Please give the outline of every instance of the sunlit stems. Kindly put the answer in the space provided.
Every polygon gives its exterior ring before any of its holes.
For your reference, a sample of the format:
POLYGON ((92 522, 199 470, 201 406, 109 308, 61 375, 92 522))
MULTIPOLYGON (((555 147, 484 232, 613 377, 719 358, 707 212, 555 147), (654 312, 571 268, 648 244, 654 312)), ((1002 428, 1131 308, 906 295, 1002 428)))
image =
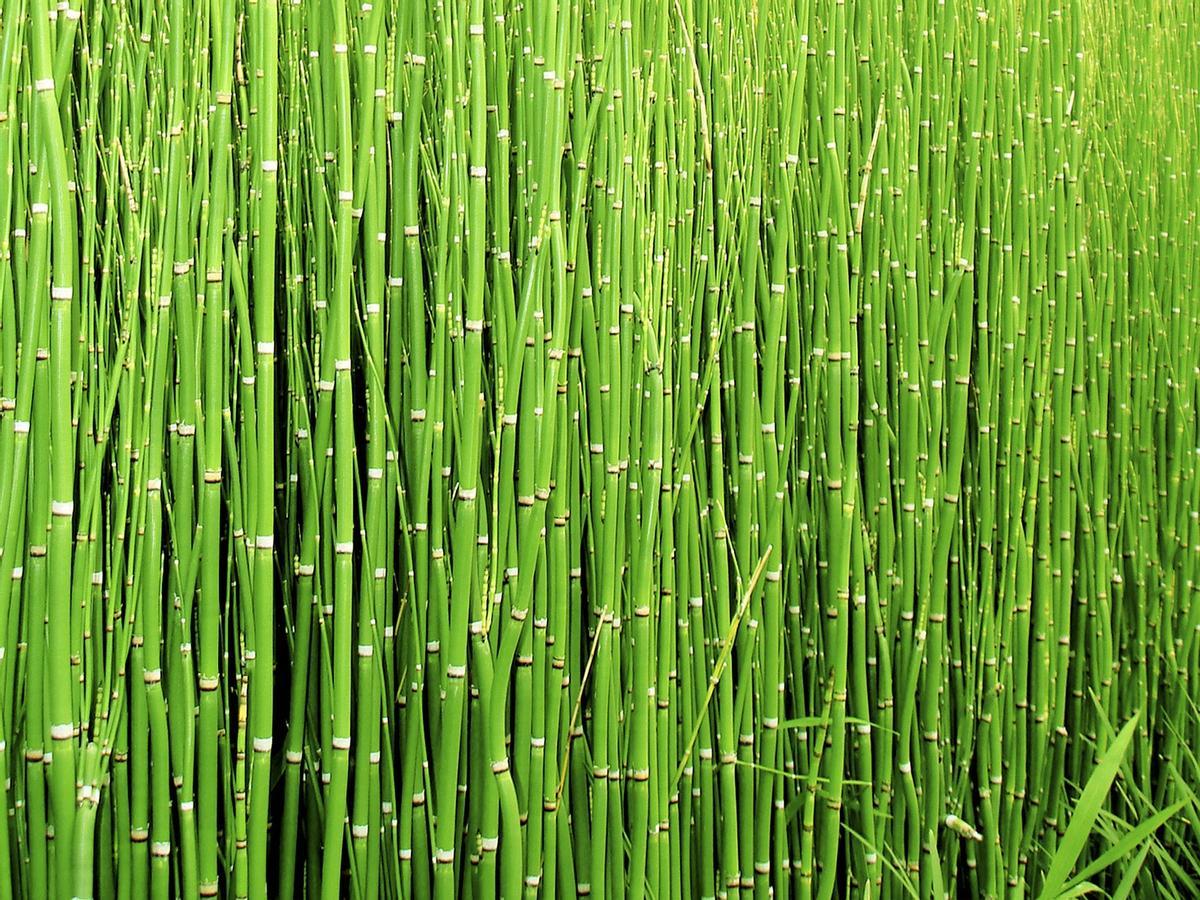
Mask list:
POLYGON ((322 769, 328 769, 331 778, 326 788, 321 893, 328 900, 340 895, 351 738, 351 659, 353 647, 352 608, 355 503, 354 496, 355 440, 351 371, 352 273, 354 241, 354 169, 347 25, 343 8, 334 9, 331 86, 337 99, 335 168, 337 195, 335 226, 334 284, 331 300, 329 345, 324 352, 333 354, 335 419, 333 439, 334 551, 333 575, 331 732, 328 758, 322 758, 322 769))
MULTIPOLYGON (((164 549, 171 545, 171 520, 167 512, 172 490, 167 438, 171 399, 168 386, 174 331, 175 280, 178 276, 175 243, 185 216, 174 202, 166 207, 156 229, 159 249, 136 275, 147 278, 145 293, 130 303, 130 310, 144 322, 143 350, 133 392, 142 410, 130 438, 137 457, 131 475, 134 491, 128 538, 136 553, 130 557, 126 599, 134 612, 134 643, 139 645, 134 660, 131 691, 139 708, 130 752, 135 769, 134 794, 149 794, 148 820, 136 810, 132 836, 139 856, 148 850, 150 869, 149 891, 153 896, 166 896, 170 890, 171 847, 180 845, 171 818, 172 751, 181 751, 186 759, 186 735, 178 734, 172 743, 167 689, 173 682, 166 652, 174 653, 182 642, 176 633, 175 607, 164 600, 175 574, 164 569, 164 549)), ((163 165, 142 183, 142 190, 178 199, 183 181, 184 154, 182 128, 171 118, 181 115, 182 99, 175 93, 152 107, 152 114, 164 121, 161 150, 163 165)), ((179 57, 171 53, 163 65, 167 72, 177 67, 179 57)), ((180 511, 187 516, 190 501, 181 501, 180 511)), ((153 203, 147 195, 139 201, 153 203)), ((185 808, 182 823, 189 819, 185 808)))
MULTIPOLYGON (((45 476, 35 451, 41 446, 32 442, 32 418, 36 371, 45 367, 37 361, 48 294, 45 290, 30 291, 20 296, 13 290, 6 290, 3 299, 4 397, 0 417, 0 479, 6 499, 0 506, 0 522, 5 523, 0 538, 0 625, 4 630, 5 657, 0 672, 4 672, 4 732, 0 737, 11 744, 5 755, 12 760, 8 770, 17 776, 21 767, 40 777, 27 783, 30 800, 44 821, 43 797, 35 793, 40 784, 41 766, 23 765, 21 751, 28 753, 10 715, 18 682, 8 673, 20 671, 21 661, 39 659, 43 648, 38 634, 23 623, 26 597, 36 602, 37 594, 26 594, 27 522, 42 523, 42 512, 29 506, 29 477, 45 476), (25 653, 19 644, 21 633, 27 634, 25 653), (16 324, 18 308, 21 312, 19 332, 16 324), (31 456, 38 466, 31 470, 31 456)), ((46 889, 44 835, 33 830, 27 855, 30 864, 19 871, 21 885, 27 890, 46 889)), ((44 273, 37 280, 44 281, 45 244, 47 240, 46 220, 40 217, 31 222, 34 271, 44 273)), ((36 690, 30 698, 35 709, 25 711, 28 722, 40 722, 41 692, 36 690)), ((26 245, 24 227, 8 247, 15 247, 21 260, 26 245)), ((41 750, 43 740, 40 725, 33 730, 36 752, 41 750)), ((21 216, 26 210, 17 201, 14 215, 21 216)))
MULTIPOLYGON (((163 222, 174 233, 161 236, 165 267, 159 279, 161 295, 169 295, 173 330, 162 338, 166 343, 166 380, 176 385, 164 397, 166 424, 163 471, 170 507, 164 526, 165 541, 173 550, 158 588, 160 595, 180 598, 163 609, 161 664, 171 779, 179 820, 172 839, 179 856, 179 878, 185 893, 198 894, 198 852, 195 807, 195 710, 197 705, 193 655, 194 590, 197 578, 195 543, 197 524, 195 491, 197 416, 199 409, 200 342, 198 338, 194 235, 198 223, 192 215, 181 211, 192 209, 192 181, 184 172, 188 158, 181 122, 191 115, 198 96, 182 78, 185 47, 192 35, 191 23, 183 13, 183 4, 176 2, 170 10, 171 29, 165 61, 166 79, 178 84, 166 106, 168 183, 175 209, 163 222)), ((84 779, 81 815, 90 807, 90 784, 84 779)))
MULTIPOLYGON (((587 379, 584 405, 587 411, 591 477, 592 513, 595 595, 589 605, 596 648, 590 685, 592 692, 592 728, 590 744, 593 826, 586 872, 579 880, 599 896, 606 896, 608 856, 606 849, 610 838, 611 793, 608 788, 609 767, 619 767, 618 761, 611 756, 616 711, 612 709, 613 645, 620 635, 615 631, 620 620, 618 533, 621 527, 620 464, 621 395, 627 390, 620 359, 619 301, 612 294, 615 240, 610 240, 601 257, 593 262, 599 273, 592 316, 585 314, 583 341, 586 353, 593 348, 596 374, 587 379)), ((598 180, 607 177, 619 178, 619 170, 595 168, 594 173, 598 180)), ((613 201, 599 192, 596 202, 612 207, 613 201)), ((620 143, 613 139, 610 151, 620 149, 620 143)))
MULTIPOLYGON (((72 854, 75 807, 75 714, 71 684, 71 596, 76 436, 72 418, 73 300, 77 268, 74 205, 67 193, 68 162, 55 91, 48 4, 38 3, 31 14, 31 71, 35 93, 36 121, 32 146, 39 164, 45 167, 46 201, 32 209, 34 219, 49 217, 51 241, 43 250, 49 260, 49 374, 44 390, 49 391, 49 441, 41 449, 50 455, 49 487, 50 517, 47 543, 48 599, 46 639, 47 693, 45 713, 53 760, 49 768, 51 809, 58 851, 54 857, 57 890, 66 890, 72 881, 72 854)), ((31 281, 31 290, 47 290, 46 283, 31 281)))
MULTIPOLYGON (((447 534, 447 509, 443 499, 449 496, 448 474, 450 470, 445 429, 446 405, 444 387, 449 344, 446 305, 438 302, 434 308, 429 393, 431 474, 430 493, 440 500, 432 505, 429 526, 431 536, 430 601, 423 661, 426 714, 430 722, 427 757, 421 759, 422 770, 414 788, 419 784, 421 789, 412 793, 414 812, 426 823, 432 824, 436 813, 436 794, 440 768, 433 765, 440 756, 445 723, 443 696, 446 673, 441 660, 441 640, 448 630, 447 620, 450 594, 449 567, 446 558, 447 534)), ((427 841, 428 857, 432 860, 437 837, 430 828, 426 833, 414 837, 417 844, 427 841)), ((436 876, 437 868, 421 875, 428 885, 436 876)))
MULTIPOLYGON (((20 609, 20 580, 23 576, 22 560, 18 559, 24 521, 24 481, 27 471, 29 433, 16 431, 18 367, 17 346, 19 338, 15 325, 10 324, 0 335, 0 354, 4 361, 5 372, 0 384, 0 489, 9 499, 0 504, 0 645, 5 648, 4 658, 0 662, 0 695, 5 713, 0 713, 0 741, 5 741, 0 756, 1 801, 7 806, 12 783, 11 776, 20 769, 19 757, 10 741, 14 733, 13 723, 7 712, 12 706, 14 679, 10 677, 17 654, 17 647, 14 609, 20 609)), ((11 241, 3 236, 10 233, 8 215, 0 212, 0 271, 11 275, 11 241)), ((0 314, 7 323, 15 322, 16 301, 12 289, 5 289, 0 295, 0 314)), ((0 124, 0 153, 11 154, 11 125, 0 124)), ((10 885, 19 884, 21 873, 0 862, 0 877, 5 877, 10 885)), ((0 830, 0 844, 9 845, 9 826, 6 822, 0 830)), ((32 367, 27 364, 24 368, 26 381, 31 383, 32 367)), ((0 202, 0 208, 9 209, 9 204, 0 202)), ((13 108, 10 100, 5 109, 13 108)))
MULTIPOLYGON (((575 458, 569 451, 556 455, 549 515, 553 525, 547 549, 547 563, 550 569, 550 597, 545 636, 549 665, 545 670, 544 687, 546 695, 541 806, 544 847, 540 862, 540 887, 551 894, 559 885, 566 891, 573 887, 570 871, 571 849, 569 842, 560 840, 566 815, 560 789, 560 752, 570 740, 565 723, 570 710, 571 684, 566 660, 573 625, 580 617, 580 607, 572 603, 571 572, 576 560, 572 555, 572 519, 579 517, 579 510, 572 508, 578 497, 578 472, 569 466, 568 459, 575 458)), ((579 439, 577 426, 579 374, 575 351, 571 349, 554 402, 558 405, 556 445, 578 451, 579 439)), ((572 315, 570 346, 577 346, 581 315, 572 315)), ((526 871, 536 867, 527 860, 526 871)), ((532 859, 532 848, 527 848, 528 859, 532 859)), ((531 802, 538 799, 531 789, 531 802)))
POLYGON ((354 799, 351 821, 351 834, 359 892, 368 898, 378 895, 378 827, 381 761, 380 740, 381 719, 377 651, 382 649, 382 620, 386 621, 385 590, 389 584, 387 565, 389 537, 384 528, 383 496, 388 436, 384 391, 386 362, 383 331, 384 247, 387 238, 376 186, 383 184, 386 173, 383 138, 382 103, 374 88, 382 74, 377 44, 381 30, 381 13, 372 8, 362 26, 362 51, 357 70, 362 100, 359 107, 359 158, 355 164, 363 185, 358 192, 363 198, 362 220, 365 237, 362 250, 367 283, 363 313, 365 338, 364 379, 368 403, 367 416, 365 538, 356 635, 357 697, 354 799))
MULTIPOLYGON (((718 868, 718 892, 723 887, 732 894, 740 885, 734 768, 736 760, 736 739, 733 720, 733 677, 729 667, 715 668, 718 643, 729 634, 734 604, 729 561, 727 515, 724 502, 726 469, 721 409, 720 402, 708 402, 704 410, 708 448, 697 458, 707 465, 698 468, 700 481, 698 491, 703 503, 700 513, 702 525, 700 540, 714 544, 709 564, 711 591, 699 588, 701 599, 710 599, 714 609, 712 634, 716 637, 707 647, 709 669, 706 680, 717 679, 717 690, 711 713, 715 729, 715 760, 719 805, 717 838, 718 868)), ((705 319, 709 326, 710 354, 722 335, 722 311, 716 300, 718 289, 715 268, 710 268, 704 297, 705 319)), ((726 370, 720 356, 712 355, 710 389, 715 394, 726 370)))
MULTIPOLYGON (((148 893, 149 855, 149 786, 147 705, 144 676, 144 653, 145 635, 141 617, 133 617, 131 625, 131 648, 125 674, 129 703, 127 712, 129 723, 127 750, 130 760, 137 764, 129 766, 129 879, 132 892, 148 893)), ((118 495, 124 501, 117 506, 129 521, 120 521, 116 527, 120 529, 119 547, 124 551, 113 573, 119 580, 122 607, 137 609, 140 605, 135 589, 136 559, 132 550, 136 528, 144 507, 145 485, 143 472, 144 452, 133 450, 142 436, 142 415, 136 415, 123 424, 118 444, 123 452, 118 465, 118 484, 124 488, 118 495)), ((142 370, 140 333, 135 329, 132 342, 135 353, 131 379, 126 379, 123 399, 130 408, 142 409, 140 383, 142 370)))
POLYGON ((211 7, 209 19, 214 46, 210 139, 207 232, 204 236, 202 306, 203 383, 202 392, 202 480, 199 516, 200 571, 198 576, 196 669, 198 696, 196 743, 197 771, 198 891, 201 896, 215 896, 221 887, 218 866, 218 758, 217 735, 220 719, 220 612, 222 601, 221 491, 224 465, 222 412, 228 401, 227 275, 225 268, 226 217, 230 202, 227 192, 231 160, 228 144, 231 133, 232 42, 229 38, 233 22, 232 3, 220 0, 211 7))
POLYGON ((780 852, 772 852, 773 811, 777 792, 773 773, 782 769, 778 738, 779 721, 783 708, 783 613, 784 505, 787 493, 786 466, 781 473, 780 456, 780 414, 785 408, 785 381, 783 377, 783 355, 786 348, 785 313, 788 294, 789 253, 783 237, 789 232, 792 219, 792 179, 795 172, 785 163, 781 203, 771 211, 778 217, 769 265, 770 280, 763 319, 762 384, 760 420, 762 471, 755 476, 766 484, 766 544, 776 549, 766 571, 762 604, 763 675, 760 689, 761 717, 757 726, 761 731, 758 760, 762 768, 756 788, 754 882, 756 896, 765 896, 780 863, 780 852))
POLYGON ((276 100, 278 92, 279 23, 277 4, 271 0, 257 3, 250 24, 257 47, 253 48, 257 63, 252 89, 256 108, 251 120, 257 232, 252 248, 254 337, 255 345, 256 457, 253 478, 253 521, 247 523, 253 536, 253 663, 249 668, 249 748, 252 754, 249 770, 249 815, 247 839, 249 846, 249 888, 254 898, 268 893, 267 858, 267 825, 273 742, 275 606, 275 332, 276 232, 279 166, 278 114, 276 100))
POLYGON ((42 687, 46 682, 46 598, 48 578, 44 537, 50 526, 48 453, 49 437, 48 404, 45 398, 48 378, 47 316, 35 314, 47 308, 45 285, 48 281, 49 241, 45 177, 33 180, 29 245, 29 284, 39 285, 25 305, 27 318, 18 360, 20 379, 12 424, 17 461, 26 443, 30 450, 29 487, 21 498, 23 507, 10 513, 17 526, 10 534, 20 535, 19 524, 24 519, 28 544, 5 547, 20 560, 9 572, 17 596, 30 598, 22 605, 21 630, 26 646, 24 665, 27 681, 24 693, 26 726, 18 744, 24 756, 29 839, 25 880, 29 890, 49 892, 52 878, 46 829, 47 825, 45 757, 47 738, 45 694, 42 687), (20 568, 22 578, 11 577, 20 568))
MULTIPOLYGON (((154 298, 147 341, 147 366, 145 370, 144 467, 140 473, 144 479, 144 511, 139 525, 142 567, 138 584, 141 592, 137 607, 143 618, 143 637, 141 681, 147 710, 150 742, 149 755, 145 761, 150 767, 150 820, 151 894, 163 898, 169 893, 170 857, 173 842, 170 817, 171 787, 169 728, 163 679, 163 647, 165 642, 162 563, 164 520, 164 445, 166 430, 166 377, 171 331, 171 293, 164 293, 154 298)), ((157 284, 165 291, 170 283, 170 277, 164 272, 157 284)), ((167 190, 178 187, 178 181, 172 180, 167 190)))
MULTIPOLYGON (((296 565, 295 616, 292 643, 293 672, 288 710, 288 728, 284 738, 285 782, 280 842, 280 892, 287 895, 295 884, 303 768, 305 757, 309 695, 314 679, 310 673, 317 661, 313 638, 313 621, 319 617, 319 593, 315 576, 319 506, 316 494, 315 467, 312 454, 311 422, 306 406, 298 402, 291 418, 295 425, 295 455, 299 478, 299 495, 302 512, 296 565)), ((289 379, 296 378, 296 372, 289 371, 289 379)), ((308 828, 315 827, 316 822, 308 822, 308 828)))
POLYGON ((431 222, 421 214, 418 181, 422 107, 424 103, 427 40, 424 3, 401 6, 393 62, 395 85, 391 117, 393 202, 390 226, 392 254, 388 290, 398 301, 389 316, 388 410, 404 450, 402 458, 411 533, 407 577, 409 602, 401 626, 401 683, 398 689, 405 695, 397 728, 404 737, 398 764, 398 825, 396 839, 401 892, 428 893, 429 853, 421 851, 429 835, 425 755, 428 744, 424 726, 427 628, 434 591, 429 573, 439 571, 439 564, 432 561, 431 537, 430 500, 431 471, 434 465, 429 426, 436 420, 428 398, 430 332, 425 298, 426 278, 421 247, 422 221, 431 222))
MULTIPOLYGON (((313 456, 310 370, 302 364, 307 305, 305 301, 308 287, 299 262, 299 237, 290 221, 285 227, 285 288, 288 298, 285 330, 287 377, 289 400, 286 419, 290 433, 287 438, 288 493, 284 518, 294 524, 285 554, 291 558, 295 582, 290 595, 288 655, 291 669, 285 731, 283 738, 282 808, 278 820, 278 850, 279 894, 288 896, 294 891, 301 851, 298 841, 301 826, 311 829, 314 823, 301 821, 301 791, 312 789, 312 779, 305 779, 305 739, 309 736, 308 707, 321 657, 314 649, 314 621, 319 620, 320 595, 316 575, 316 545, 321 508, 316 496, 316 467, 313 456)), ((300 186, 284 181, 283 202, 289 206, 295 205, 300 186)), ((298 50, 297 31, 293 20, 288 27, 287 44, 291 52, 298 50)), ((296 153, 289 151, 283 164, 288 172, 295 163, 296 153)), ((290 117, 289 130, 295 129, 295 119, 290 117)))
MULTIPOLYGON (((515 528, 510 525, 510 563, 506 566, 508 615, 500 633, 497 674, 505 678, 515 654, 517 691, 513 733, 518 752, 516 757, 517 807, 521 821, 529 820, 525 836, 525 892, 538 888, 547 870, 535 861, 542 856, 543 828, 541 811, 546 720, 545 674, 549 648, 548 595, 535 577, 546 562, 547 528, 566 525, 560 518, 548 523, 548 509, 554 493, 554 459, 543 452, 559 435, 557 424, 564 410, 560 397, 566 375, 567 341, 573 322, 570 310, 560 182, 549 174, 563 154, 564 107, 563 44, 567 32, 556 8, 542 20, 544 63, 540 85, 534 85, 534 103, 545 126, 532 148, 537 152, 536 165, 546 168, 535 207, 546 211, 543 225, 531 236, 529 268, 521 280, 520 305, 516 321, 505 324, 500 334, 508 333, 514 358, 506 367, 505 422, 521 422, 516 432, 515 458, 517 471, 515 528), (531 615, 533 629, 524 624, 531 615)), ((510 853, 522 855, 508 814, 501 817, 501 884, 509 884, 510 853)), ((501 699, 493 730, 503 727, 505 704, 501 699)), ((502 774, 499 784, 503 811, 508 789, 502 774)))
MULTIPOLYGON (((649 679, 654 683, 648 740, 652 765, 647 884, 654 893, 672 895, 680 889, 682 878, 680 851, 689 842, 682 836, 673 848, 669 842, 673 819, 676 831, 681 828, 672 770, 679 751, 676 739, 677 726, 671 714, 679 706, 675 678, 677 664, 675 634, 680 622, 675 611, 674 566, 669 562, 660 566, 656 608, 650 628, 655 631, 653 669, 649 679)), ((655 235, 651 258, 650 297, 664 297, 661 306, 652 302, 645 316, 651 326, 649 363, 661 371, 644 375, 646 390, 658 393, 651 403, 650 427, 649 447, 644 447, 643 463, 650 471, 644 476, 656 496, 659 532, 655 542, 662 559, 670 560, 674 551, 672 495, 674 410, 672 404, 675 374, 671 352, 662 352, 660 341, 666 336, 675 337, 675 304, 673 296, 675 265, 673 240, 676 226, 672 223, 655 235)), ((666 158, 673 151, 674 135, 665 125, 676 109, 670 87, 669 22, 664 16, 656 22, 654 40, 656 60, 655 111, 656 139, 649 151, 654 171, 653 181, 658 192, 655 205, 655 217, 663 217, 667 202, 668 167, 666 158)))
MULTIPOLYGON (((30 830, 27 879, 30 890, 50 890, 49 851, 46 832, 48 813, 46 806, 45 745, 45 703, 40 691, 33 691, 26 701, 26 720, 33 727, 27 727, 22 745, 25 764, 27 826, 30 830)), ((47 582, 45 546, 31 544, 23 569, 27 571, 22 584, 32 592, 24 626, 29 648, 25 672, 42 682, 45 677, 45 594, 47 582)), ((36 510, 45 508, 45 490, 35 490, 28 499, 32 500, 30 522, 35 529, 46 526, 46 514, 36 510)), ((36 465, 33 470, 46 480, 45 466, 36 465)), ((44 441, 45 431, 43 425, 36 436, 44 441)))
POLYGON ((642 336, 647 341, 645 365, 646 414, 643 422, 645 429, 641 450, 644 455, 644 470, 640 476, 639 490, 642 494, 641 533, 635 538, 633 575, 636 591, 632 599, 633 609, 632 640, 637 653, 633 661, 632 718, 629 734, 630 803, 631 861, 628 884, 629 896, 643 897, 647 879, 652 777, 650 738, 651 720, 655 713, 655 688, 650 674, 658 667, 654 657, 651 626, 652 556, 658 539, 659 511, 662 475, 663 416, 662 374, 653 332, 646 330, 642 336))

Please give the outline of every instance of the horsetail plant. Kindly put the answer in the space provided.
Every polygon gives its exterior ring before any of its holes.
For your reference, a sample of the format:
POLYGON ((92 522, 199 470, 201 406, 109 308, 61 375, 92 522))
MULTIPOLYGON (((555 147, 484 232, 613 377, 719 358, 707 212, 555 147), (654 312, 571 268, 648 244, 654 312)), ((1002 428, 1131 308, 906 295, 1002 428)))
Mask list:
POLYGON ((700 898, 1200 895, 1200 604, 1200 219, 1200 23, 1187 3, 997 2, 525 0, 199 0, 0 0, 0 516, 0 897, 700 898))

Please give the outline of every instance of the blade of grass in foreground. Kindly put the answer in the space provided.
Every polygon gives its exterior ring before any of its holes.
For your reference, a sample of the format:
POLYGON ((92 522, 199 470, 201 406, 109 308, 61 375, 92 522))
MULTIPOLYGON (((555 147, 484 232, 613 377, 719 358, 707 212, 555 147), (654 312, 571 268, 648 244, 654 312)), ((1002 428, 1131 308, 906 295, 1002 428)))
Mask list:
POLYGON ((1136 713, 1123 728, 1101 758, 1086 785, 1072 814, 1068 827, 1048 868, 1040 896, 1045 900, 1057 898, 1070 872, 1090 837, 1093 824, 1103 805, 1130 744, 1140 715, 1136 713))

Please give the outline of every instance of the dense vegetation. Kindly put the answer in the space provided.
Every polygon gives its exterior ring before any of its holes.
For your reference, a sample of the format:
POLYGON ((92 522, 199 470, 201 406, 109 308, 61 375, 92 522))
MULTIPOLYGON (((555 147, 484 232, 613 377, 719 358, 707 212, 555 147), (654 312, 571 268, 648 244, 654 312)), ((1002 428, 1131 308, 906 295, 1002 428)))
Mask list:
POLYGON ((1200 433, 1200 20, 1183 0, 919 0, 370 0, 2 0, 0 10, 0 518, 0 898, 182 896, 748 898, 1075 896, 1092 886, 1115 896, 1200 896, 1200 433))

